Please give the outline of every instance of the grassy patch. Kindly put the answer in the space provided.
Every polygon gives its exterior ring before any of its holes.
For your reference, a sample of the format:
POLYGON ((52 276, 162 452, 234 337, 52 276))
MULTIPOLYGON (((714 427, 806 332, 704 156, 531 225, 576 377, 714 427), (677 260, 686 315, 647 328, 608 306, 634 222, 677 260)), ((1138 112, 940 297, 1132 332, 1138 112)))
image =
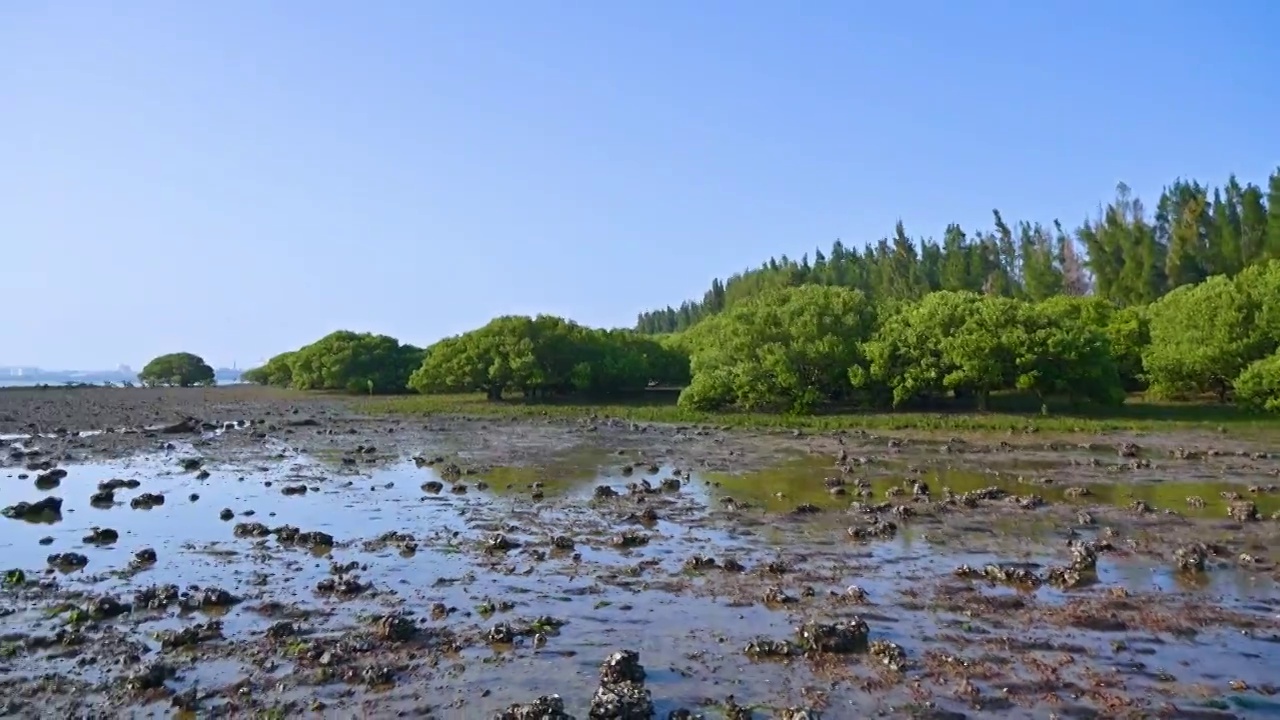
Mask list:
POLYGON ((1136 395, 1119 408, 1084 408, 1050 407, 1043 413, 1038 403, 1014 394, 992 398, 991 411, 979 413, 968 409, 939 409, 887 412, 834 408, 816 415, 798 416, 779 414, 730 412, 714 413, 693 412, 677 407, 675 392, 654 392, 631 398, 594 403, 581 399, 487 401, 482 395, 419 395, 373 398, 356 401, 366 412, 383 414, 442 415, 503 418, 507 419, 536 418, 580 419, 592 416, 646 422, 698 424, 763 429, 777 428, 823 430, 863 428, 867 429, 969 432, 1024 431, 1030 428, 1051 433, 1092 433, 1112 431, 1165 431, 1177 429, 1227 430, 1233 433, 1280 429, 1280 417, 1250 414, 1235 407, 1208 402, 1155 402, 1136 395))

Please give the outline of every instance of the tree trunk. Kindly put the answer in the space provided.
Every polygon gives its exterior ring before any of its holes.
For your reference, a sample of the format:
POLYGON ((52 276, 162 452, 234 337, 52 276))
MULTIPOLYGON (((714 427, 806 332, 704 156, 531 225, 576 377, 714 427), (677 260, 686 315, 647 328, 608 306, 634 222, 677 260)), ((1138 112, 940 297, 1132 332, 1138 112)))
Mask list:
POLYGON ((988 410, 989 402, 990 392, 984 389, 978 392, 978 411, 984 412, 988 410))
POLYGON ((486 389, 486 396, 489 401, 501 401, 502 391, 501 387, 491 386, 486 389))

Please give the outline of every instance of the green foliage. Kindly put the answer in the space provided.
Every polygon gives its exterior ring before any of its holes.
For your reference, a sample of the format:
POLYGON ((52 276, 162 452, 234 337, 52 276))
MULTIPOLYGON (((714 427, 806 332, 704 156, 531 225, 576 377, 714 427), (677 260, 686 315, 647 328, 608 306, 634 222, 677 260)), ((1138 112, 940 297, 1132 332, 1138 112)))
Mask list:
POLYGON ((1109 342, 1110 354, 1126 391, 1131 392, 1146 388, 1142 362, 1142 354, 1150 343, 1150 333, 1144 307, 1121 307, 1110 301, 1096 296, 1078 297, 1058 295, 1047 299, 1040 305, 1047 310, 1061 315, 1065 321, 1081 323, 1103 333, 1109 342))
POLYGON ((867 367, 852 367, 849 374, 856 385, 878 389, 897 407, 920 402, 935 403, 946 396, 973 397, 982 410, 993 392, 1016 389, 1033 393, 1043 402, 1052 396, 1110 404, 1122 401, 1124 393, 1107 334, 1101 327, 1105 314, 1092 323, 1085 320, 1089 311, 1099 315, 1105 309, 1082 302, 1032 303, 962 291, 934 293, 886 318, 876 335, 866 346, 867 367))
MULTIPOLYGON (((1058 295, 1081 296, 1091 293, 1122 307, 1146 305, 1176 287, 1197 283, 1216 273, 1231 276, 1267 258, 1280 259, 1280 172, 1278 168, 1264 188, 1231 178, 1219 189, 1179 179, 1163 190, 1151 214, 1123 183, 1100 212, 1070 233, 1059 224, 1009 223, 995 211, 992 229, 969 233, 953 223, 945 228, 941 239, 910 237, 900 222, 890 237, 860 241, 856 247, 837 241, 830 249, 793 259, 784 255, 723 280, 714 280, 702 299, 640 314, 635 329, 647 333, 682 331, 754 297, 780 288, 811 284, 860 289, 877 306, 892 301, 909 301, 938 290, 967 291, 1038 302, 1058 295)), ((1121 373, 1131 386, 1134 376, 1120 360, 1121 373)))
POLYGON ((849 368, 862 362, 862 344, 873 331, 875 314, 862 293, 841 288, 807 286, 770 291, 748 302, 736 305, 724 314, 690 332, 689 339, 695 349, 691 359, 691 383, 680 396, 681 405, 702 410, 732 406, 750 410, 775 408, 798 412, 808 411, 823 403, 846 398, 852 390, 848 374, 849 368))
MULTIPOLYGON (((1217 274, 1202 283, 1181 287, 1148 307, 1147 313, 1151 322, 1151 345, 1142 359, 1156 395, 1173 397, 1213 391, 1223 401, 1233 388, 1241 404, 1260 410, 1280 410, 1271 397, 1277 365, 1273 354, 1280 345, 1280 261, 1272 260, 1250 265, 1232 279, 1217 274)), ((1262 233, 1254 229, 1242 235, 1243 248, 1262 241, 1262 233)))
POLYGON ((644 390, 651 383, 667 385, 683 385, 689 381, 689 357, 677 348, 627 330, 590 330, 582 329, 576 343, 577 362, 572 373, 572 383, 575 390, 596 395, 608 395, 620 392, 633 392, 644 390))
POLYGON ((410 345, 403 345, 389 336, 347 331, 336 331, 298 350, 280 354, 272 358, 263 366, 246 372, 242 377, 249 382, 305 390, 333 390, 374 394, 400 393, 406 391, 409 376, 423 360, 423 350, 410 345))
POLYGON ((956 381, 960 379, 959 369, 952 356, 943 346, 943 339, 954 338, 983 301, 983 296, 968 291, 942 291, 925 296, 921 301, 904 307, 884 319, 879 330, 864 348, 868 367, 851 366, 851 380, 855 386, 878 389, 888 393, 895 408, 912 402, 935 400, 954 390, 963 390, 956 381))
POLYGON ((590 329, 554 316, 506 316, 420 351, 381 336, 337 333, 244 374, 250 381, 299 388, 393 393, 409 388, 425 394, 480 393, 490 401, 518 393, 528 400, 559 400, 567 396, 662 395, 645 389, 684 387, 678 403, 685 418, 717 410, 811 412, 864 403, 902 408, 959 400, 986 410, 992 400, 1012 393, 1031 399, 1046 413, 1060 401, 1114 407, 1130 392, 1150 387, 1153 395, 1176 396, 1213 391, 1224 400, 1234 387, 1242 403, 1267 408, 1274 360, 1262 361, 1280 348, 1280 174, 1278 169, 1265 189, 1230 178, 1220 189, 1178 179, 1162 192, 1153 214, 1123 185, 1097 215, 1069 234, 1060 224, 1010 223, 993 211, 991 230, 969 234, 949 224, 940 242, 910 237, 900 221, 891 236, 856 248, 838 243, 796 260, 783 256, 723 281, 715 280, 702 300, 640 315, 636 331, 590 329))
POLYGON ((804 428, 818 433, 861 428, 869 430, 906 431, 986 438, 1037 431, 1055 434, 1095 434, 1117 431, 1170 432, 1189 429, 1211 432, 1228 427, 1233 437, 1273 437, 1280 425, 1280 415, 1260 415, 1232 405, 1152 401, 1133 396, 1121 406, 1082 405, 1075 407, 1056 399, 1049 401, 1047 415, 1040 412, 1044 403, 1017 393, 999 393, 992 396, 990 410, 986 413, 919 411, 878 412, 856 409, 801 415, 766 412, 705 412, 678 405, 676 393, 648 392, 608 401, 578 397, 553 398, 523 402, 492 402, 479 393, 388 396, 353 400, 355 407, 373 414, 440 415, 544 420, 551 417, 572 422, 589 416, 645 423, 698 424, 777 430, 804 428))
POLYGON ((241 376, 242 380, 250 383, 287 388, 292 387, 293 379, 292 363, 297 354, 296 350, 276 355, 270 359, 263 366, 245 371, 241 376))
POLYGON ((1262 352, 1268 353, 1280 346, 1280 260, 1274 260, 1249 267, 1234 279, 1242 293, 1248 298, 1254 309, 1254 322, 1253 329, 1262 352))
POLYGON ((388 336, 346 331, 336 331, 315 342, 300 349, 292 359, 292 387, 304 390, 340 390, 350 392, 369 392, 371 383, 374 394, 405 392, 408 378, 414 369, 422 360, 422 350, 409 345, 402 345, 395 339, 388 336))
POLYGON ((528 398, 577 392, 600 395, 642 391, 652 384, 682 384, 688 380, 688 361, 677 345, 628 331, 590 329, 554 316, 543 315, 533 318, 522 316, 500 316, 482 328, 440 341, 429 348, 423 362, 409 380, 409 386, 420 393, 483 392, 492 400, 501 399, 504 392, 519 392, 528 398))
POLYGON ((1197 285, 1179 287, 1149 307, 1151 343, 1142 359, 1153 391, 1157 396, 1174 397, 1195 393, 1214 392, 1224 401, 1234 380, 1246 366, 1266 354, 1266 345, 1255 329, 1256 304, 1232 279, 1219 275, 1197 285))
POLYGON ((1235 399, 1241 406, 1249 409, 1280 413, 1280 352, 1252 363, 1239 375, 1234 384, 1235 399))
POLYGON ((1111 353, 1125 390, 1131 392, 1147 388, 1147 382, 1142 357, 1151 341, 1149 321, 1146 308, 1141 306, 1118 308, 1106 326, 1102 328, 1110 343, 1111 353))
POLYGON ((653 336, 659 345, 650 359, 650 373, 655 384, 671 387, 683 387, 691 380, 690 363, 692 348, 681 335, 677 334, 653 336))
POLYGON ((1006 326, 1014 349, 1015 385, 1019 390, 1031 391, 1044 402, 1054 396, 1067 398, 1074 404, 1084 399, 1104 405, 1119 405, 1125 398, 1124 383, 1113 355, 1112 344, 1106 330, 1082 321, 1050 305, 1041 303, 1023 305, 1011 311, 1017 315, 1014 325, 1006 326))
POLYGON ((139 381, 148 386, 174 386, 179 387, 210 386, 215 384, 215 370, 200 357, 191 353, 182 352, 163 355, 151 360, 138 375, 139 381))
POLYGON ((937 338, 949 373, 943 378, 944 386, 961 395, 977 395, 979 409, 985 410, 991 393, 1011 385, 1014 379, 1020 339, 1013 335, 1020 320, 1020 306, 1016 301, 999 297, 984 297, 973 305, 970 313, 954 333, 937 338))

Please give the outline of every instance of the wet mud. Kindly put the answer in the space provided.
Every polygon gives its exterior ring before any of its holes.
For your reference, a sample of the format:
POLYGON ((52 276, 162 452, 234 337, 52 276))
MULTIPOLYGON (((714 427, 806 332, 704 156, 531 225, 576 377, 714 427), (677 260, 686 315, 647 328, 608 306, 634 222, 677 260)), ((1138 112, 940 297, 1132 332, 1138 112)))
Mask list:
POLYGON ((820 435, 649 425, 594 418, 573 422, 367 417, 341 401, 244 390, 183 391, 99 390, 84 406, 0 392, 0 501, 0 716, 411 717, 468 718, 1280 717, 1280 555, 1280 449, 1226 436, 933 437, 847 431, 820 435))

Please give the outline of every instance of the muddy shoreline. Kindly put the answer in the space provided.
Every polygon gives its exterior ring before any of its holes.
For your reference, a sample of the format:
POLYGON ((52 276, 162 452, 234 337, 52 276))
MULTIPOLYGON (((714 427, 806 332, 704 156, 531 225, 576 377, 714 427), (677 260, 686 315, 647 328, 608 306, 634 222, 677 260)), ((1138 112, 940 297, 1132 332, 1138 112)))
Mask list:
POLYGON ((14 517, 1 518, 0 715, 19 717, 197 713, 201 717, 555 717, 553 693, 573 717, 1262 717, 1280 710, 1268 664, 1280 661, 1280 449, 1217 434, 944 437, 847 431, 819 434, 646 424, 594 418, 571 421, 366 416, 338 397, 301 397, 252 387, 205 390, 0 389, 0 502, 14 517))

